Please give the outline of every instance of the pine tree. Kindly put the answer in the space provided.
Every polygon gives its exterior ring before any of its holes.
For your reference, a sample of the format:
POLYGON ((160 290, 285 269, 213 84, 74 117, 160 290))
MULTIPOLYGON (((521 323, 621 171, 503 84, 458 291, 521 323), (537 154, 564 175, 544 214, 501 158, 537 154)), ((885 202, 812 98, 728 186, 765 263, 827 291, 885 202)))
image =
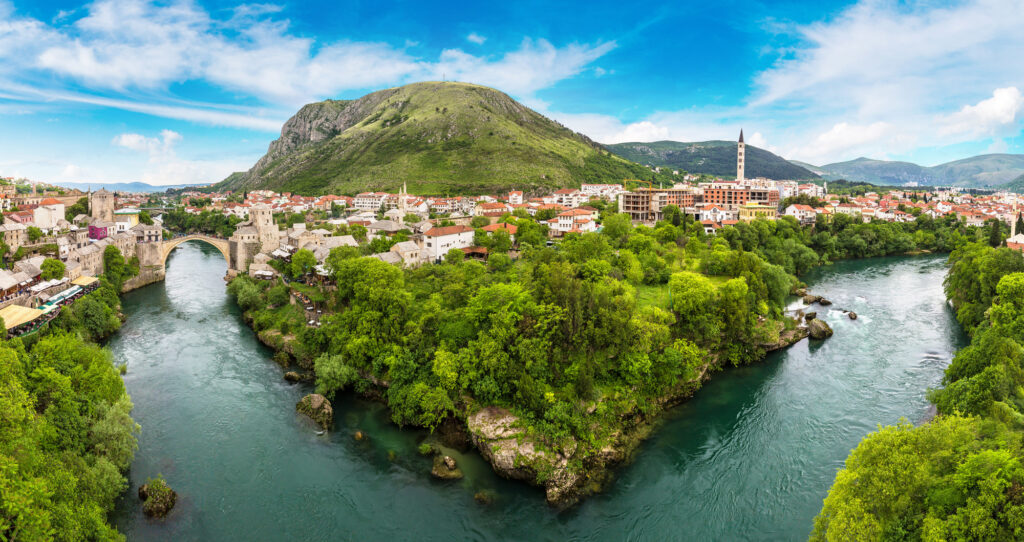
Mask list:
POLYGON ((1002 237, 1001 232, 1000 221, 996 220, 991 220, 991 227, 989 240, 990 246, 995 247, 999 247, 1002 243, 1002 237))
POLYGON ((1015 228, 1017 233, 1024 233, 1024 217, 1023 219, 1020 213, 1018 213, 1016 220, 1016 228, 1015 228))

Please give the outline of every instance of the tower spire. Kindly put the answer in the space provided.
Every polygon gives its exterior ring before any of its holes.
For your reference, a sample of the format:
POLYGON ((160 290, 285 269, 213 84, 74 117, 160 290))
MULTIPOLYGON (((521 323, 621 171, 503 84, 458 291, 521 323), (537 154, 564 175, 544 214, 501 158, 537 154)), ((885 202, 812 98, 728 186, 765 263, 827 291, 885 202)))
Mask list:
POLYGON ((737 170, 736 179, 741 182, 745 180, 745 146, 742 128, 739 136, 737 148, 737 170))

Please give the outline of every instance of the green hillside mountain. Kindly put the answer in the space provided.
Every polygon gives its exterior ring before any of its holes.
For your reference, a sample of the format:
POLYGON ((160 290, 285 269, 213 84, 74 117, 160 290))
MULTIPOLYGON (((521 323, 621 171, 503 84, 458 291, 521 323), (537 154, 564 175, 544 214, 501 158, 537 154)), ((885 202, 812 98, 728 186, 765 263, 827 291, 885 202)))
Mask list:
POLYGON ((617 157, 602 146, 529 109, 498 90, 472 84, 431 81, 378 91, 352 101, 330 100, 307 105, 284 124, 280 138, 271 143, 268 152, 247 172, 235 173, 217 185, 217 189, 274 189, 306 194, 334 193, 347 194, 373 190, 397 190, 405 181, 413 192, 440 194, 469 194, 575 186, 583 182, 620 182, 629 178, 652 178, 650 169, 617 157))
POLYGON ((1005 184, 1024 174, 1024 155, 1008 154, 986 154, 929 167, 907 162, 876 160, 865 158, 819 166, 810 166, 812 170, 820 172, 822 176, 828 179, 842 179, 886 185, 902 185, 909 182, 915 182, 921 185, 959 186, 973 188, 994 188, 1005 184))
MULTIPOLYGON (((736 161, 737 143, 726 141, 684 142, 666 141, 647 143, 635 142, 606 145, 612 152, 628 160, 646 165, 733 178, 736 174, 736 161)), ((746 149, 746 176, 750 178, 759 177, 782 180, 815 179, 819 176, 770 152, 747 144, 746 149)))
POLYGON ((1001 190, 1005 190, 1017 193, 1024 193, 1024 174, 1023 174, 1012 181, 1011 181, 1002 185, 999 187, 1001 190))

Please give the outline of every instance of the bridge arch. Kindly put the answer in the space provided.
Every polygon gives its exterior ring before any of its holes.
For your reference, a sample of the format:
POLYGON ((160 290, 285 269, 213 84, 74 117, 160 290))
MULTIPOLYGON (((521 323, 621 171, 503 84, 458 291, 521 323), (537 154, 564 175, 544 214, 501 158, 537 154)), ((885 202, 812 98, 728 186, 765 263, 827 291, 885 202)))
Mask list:
POLYGON ((231 268, 231 262, 229 249, 229 245, 227 240, 204 235, 194 234, 181 237, 177 237, 163 242, 161 258, 161 263, 165 268, 167 258, 174 249, 181 244, 190 241, 199 241, 210 245, 218 249, 225 258, 229 271, 231 268))

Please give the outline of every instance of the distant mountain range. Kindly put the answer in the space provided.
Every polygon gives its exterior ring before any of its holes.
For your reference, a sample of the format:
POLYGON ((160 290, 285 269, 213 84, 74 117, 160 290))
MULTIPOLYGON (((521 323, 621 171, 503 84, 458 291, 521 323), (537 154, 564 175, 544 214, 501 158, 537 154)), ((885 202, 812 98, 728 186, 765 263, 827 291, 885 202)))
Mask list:
POLYGON ((876 160, 863 157, 848 161, 817 166, 797 161, 789 161, 794 165, 807 169, 828 180, 841 179, 884 185, 903 185, 912 181, 922 186, 958 186, 968 188, 991 188, 1010 189, 1009 184, 1017 183, 1018 188, 1024 188, 1024 154, 985 154, 928 167, 909 162, 876 160))
MULTIPOLYGON (((624 158, 644 165, 682 170, 693 173, 727 177, 734 177, 736 173, 737 143, 732 141, 717 141, 694 142, 661 141, 648 143, 638 142, 605 145, 610 151, 624 158)), ((778 156, 768 151, 747 144, 745 152, 746 162, 745 174, 747 178, 761 177, 780 180, 811 180, 818 179, 819 175, 807 168, 778 156)))
POLYGON ((64 182, 62 183, 54 183, 55 185, 67 188, 76 189, 83 191, 104 189, 109 191, 116 192, 147 193, 161 192, 171 189, 177 189, 189 187, 194 187, 207 186, 213 183, 201 184, 196 183, 175 185, 152 185, 140 182, 118 182, 114 183, 106 182, 82 183, 74 182, 64 182))

